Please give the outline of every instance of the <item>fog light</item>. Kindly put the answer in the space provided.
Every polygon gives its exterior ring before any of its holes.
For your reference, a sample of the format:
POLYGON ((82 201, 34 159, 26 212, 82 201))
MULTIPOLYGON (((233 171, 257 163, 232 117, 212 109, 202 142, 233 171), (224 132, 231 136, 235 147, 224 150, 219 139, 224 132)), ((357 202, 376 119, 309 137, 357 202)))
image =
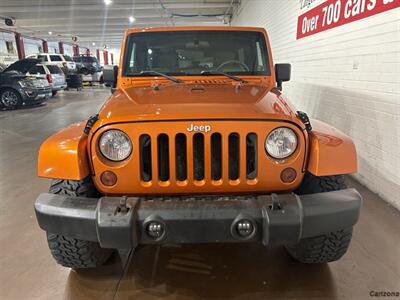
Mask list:
POLYGON ((106 171, 102 173, 100 177, 101 182, 106 186, 111 186, 115 185, 117 181, 117 177, 116 174, 110 171, 106 171))
POLYGON ((297 175, 296 171, 292 168, 285 168, 281 173, 281 178, 282 182, 286 183, 290 183, 294 181, 295 180, 297 175))
POLYGON ((248 237, 254 232, 254 227, 251 221, 247 220, 241 220, 236 223, 236 230, 238 235, 243 238, 248 237))
POLYGON ((148 235, 150 237, 154 239, 160 239, 164 234, 165 230, 164 225, 160 222, 156 221, 152 221, 148 223, 146 227, 146 232, 148 235))

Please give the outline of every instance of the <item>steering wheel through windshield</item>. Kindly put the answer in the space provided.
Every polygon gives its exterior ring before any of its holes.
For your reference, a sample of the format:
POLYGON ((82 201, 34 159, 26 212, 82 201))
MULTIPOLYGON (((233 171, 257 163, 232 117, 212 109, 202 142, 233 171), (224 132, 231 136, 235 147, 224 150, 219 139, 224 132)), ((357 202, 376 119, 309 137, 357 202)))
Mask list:
POLYGON ((233 64, 239 65, 243 72, 244 71, 248 71, 250 70, 248 66, 245 64, 237 60, 229 60, 220 64, 216 69, 218 71, 222 71, 223 68, 229 65, 235 65, 233 64))

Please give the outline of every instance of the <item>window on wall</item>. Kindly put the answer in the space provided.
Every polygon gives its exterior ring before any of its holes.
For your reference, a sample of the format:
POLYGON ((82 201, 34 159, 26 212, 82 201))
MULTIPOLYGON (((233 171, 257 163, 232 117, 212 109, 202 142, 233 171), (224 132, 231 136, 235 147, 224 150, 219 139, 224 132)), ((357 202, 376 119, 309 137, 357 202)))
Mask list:
POLYGON ((6 45, 7 53, 13 55, 17 54, 16 53, 16 49, 15 51, 14 45, 12 41, 5 41, 6 45))

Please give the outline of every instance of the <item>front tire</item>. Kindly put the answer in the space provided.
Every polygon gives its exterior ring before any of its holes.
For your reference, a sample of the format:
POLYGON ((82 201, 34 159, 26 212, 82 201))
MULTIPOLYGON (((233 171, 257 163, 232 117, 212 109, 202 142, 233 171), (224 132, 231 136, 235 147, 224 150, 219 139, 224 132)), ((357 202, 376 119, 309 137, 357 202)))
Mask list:
MULTIPOLYGON (((72 238, 62 235, 47 232, 47 239, 49 248, 53 257, 57 263, 63 266, 75 269, 86 268, 94 268, 100 266, 106 262, 113 252, 113 249, 105 249, 100 247, 99 243, 72 238)), ((76 197, 94 197, 96 198, 101 196, 94 185, 90 177, 78 181, 74 180, 53 180, 49 189, 50 193, 65 195, 76 197)))
POLYGON ((22 104, 22 99, 20 94, 15 90, 7 88, 7 89, 2 90, 0 93, 0 105, 8 109, 12 109, 16 108, 22 104))
POLYGON ((343 175, 325 176, 315 176, 307 172, 304 176, 303 180, 299 188, 294 192, 299 195, 319 193, 326 192, 341 190, 347 188, 343 175))
POLYGON ((53 257, 57 263, 63 266, 75 269, 88 268, 94 268, 104 264, 108 259, 112 253, 112 249, 104 249, 100 247, 98 243, 94 242, 70 238, 62 235, 47 233, 47 239, 49 248, 53 257))
MULTIPOLYGON (((338 260, 345 254, 349 247, 352 236, 352 227, 346 228, 337 231, 314 237, 302 239, 300 242, 294 245, 287 245, 286 248, 289 254, 296 260, 302 263, 312 264, 319 263, 326 263, 338 260)), ((346 187, 343 175, 327 176, 316 177, 310 173, 306 173, 302 183, 295 193, 299 195, 318 193, 334 191, 348 188, 346 187)))
POLYGON ((293 246, 286 246, 288 253, 296 260, 302 263, 311 264, 332 262, 340 259, 346 252, 350 244, 352 236, 352 227, 349 228, 310 238, 303 239, 297 244, 293 246))

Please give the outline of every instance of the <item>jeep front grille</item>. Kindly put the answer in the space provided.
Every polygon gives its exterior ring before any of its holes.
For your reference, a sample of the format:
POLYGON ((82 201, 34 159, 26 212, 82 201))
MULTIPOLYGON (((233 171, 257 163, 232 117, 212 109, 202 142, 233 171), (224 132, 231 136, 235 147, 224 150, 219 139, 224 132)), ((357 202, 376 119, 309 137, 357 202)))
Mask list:
POLYGON ((257 135, 254 133, 249 133, 243 136, 239 135, 239 133, 233 132, 224 137, 221 133, 205 134, 201 133, 189 134, 179 133, 174 136, 170 136, 164 133, 154 136, 146 134, 141 135, 139 139, 140 171, 140 179, 144 182, 150 182, 156 179, 161 182, 168 182, 171 178, 178 183, 190 180, 204 183, 208 180, 217 185, 224 180, 235 182, 240 178, 242 172, 244 172, 247 179, 252 180, 257 178, 257 135), (246 162, 241 162, 240 157, 245 157, 246 162))

